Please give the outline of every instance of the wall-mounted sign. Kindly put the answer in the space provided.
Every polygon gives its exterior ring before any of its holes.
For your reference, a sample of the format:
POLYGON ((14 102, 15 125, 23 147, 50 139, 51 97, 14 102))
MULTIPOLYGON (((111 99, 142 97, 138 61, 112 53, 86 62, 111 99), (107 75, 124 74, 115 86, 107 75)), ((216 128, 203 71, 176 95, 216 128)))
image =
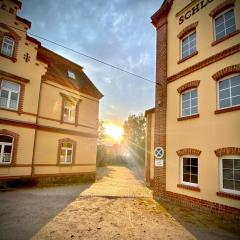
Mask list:
POLYGON ((156 158, 162 158, 164 155, 164 149, 161 147, 156 147, 154 151, 154 154, 156 158))
POLYGON ((185 14, 181 15, 179 18, 179 25, 183 23, 184 21, 188 19, 199 11, 205 7, 210 3, 214 1, 215 0, 203 0, 201 1, 192 7, 192 8, 185 12, 185 14))
POLYGON ((163 167, 164 163, 165 162, 161 159, 155 159, 155 166, 158 167, 163 167))

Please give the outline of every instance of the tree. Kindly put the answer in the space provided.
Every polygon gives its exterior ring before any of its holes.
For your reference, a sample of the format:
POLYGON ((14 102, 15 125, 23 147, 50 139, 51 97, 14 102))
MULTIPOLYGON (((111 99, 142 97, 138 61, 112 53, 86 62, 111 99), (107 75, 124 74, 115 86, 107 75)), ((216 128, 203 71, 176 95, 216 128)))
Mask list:
POLYGON ((104 140, 106 136, 105 133, 104 122, 102 121, 100 121, 98 127, 98 132, 97 149, 97 166, 104 166, 105 164, 106 153, 106 149, 104 145, 104 140))
POLYGON ((130 114, 127 119, 124 123, 124 143, 133 151, 138 155, 142 163, 144 162, 145 146, 145 134, 146 122, 145 118, 143 114, 136 115, 134 114, 130 114))

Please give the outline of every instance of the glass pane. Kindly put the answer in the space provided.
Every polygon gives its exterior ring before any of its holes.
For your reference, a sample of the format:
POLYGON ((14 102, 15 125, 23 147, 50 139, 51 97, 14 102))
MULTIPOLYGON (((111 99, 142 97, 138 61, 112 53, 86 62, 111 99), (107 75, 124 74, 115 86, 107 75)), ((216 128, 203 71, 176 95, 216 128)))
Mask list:
POLYGON ((197 185, 198 181, 198 175, 191 175, 191 183, 196 183, 197 185))
POLYGON ((239 86, 235 86, 231 88, 231 93, 232 97, 239 95, 240 97, 240 84, 239 86))
POLYGON ((2 87, 5 88, 9 89, 13 91, 17 91, 18 92, 20 88, 20 85, 12 82, 6 81, 4 80, 2 83, 2 87))
POLYGON ((11 156, 12 146, 4 146, 3 153, 3 160, 1 161, 8 163, 6 162, 11 162, 11 156))
POLYGON ((65 142, 60 145, 63 147, 68 147, 68 143, 66 142, 65 142))
POLYGON ((219 93, 220 100, 221 99, 223 99, 231 97, 230 96, 230 89, 224 89, 226 90, 221 90, 219 93))
POLYGON ((190 108, 188 109, 183 109, 182 114, 182 116, 186 116, 190 115, 190 108))
POLYGON ((198 159, 196 158, 191 158, 191 165, 196 166, 198 166, 198 159))
POLYGON ((183 173, 186 174, 190 174, 190 166, 184 165, 183 168, 183 173))
POLYGON ((188 48, 188 43, 187 45, 183 45, 182 48, 182 52, 187 52, 189 47, 188 48))
POLYGON ((10 103, 9 108, 13 109, 17 109, 17 101, 13 100, 10 100, 10 103))
POLYGON ((240 159, 235 159, 234 162, 234 169, 240 169, 240 159))
POLYGON ((184 174, 183 177, 183 181, 186 182, 190 182, 190 175, 188 174, 184 174))
POLYGON ((188 56, 189 55, 189 51, 184 52, 182 54, 182 58, 184 58, 188 56))
POLYGON ((0 136, 0 142, 5 142, 12 143, 13 142, 13 138, 9 136, 1 135, 0 136))
POLYGON ((230 19, 225 22, 226 26, 226 28, 230 28, 229 27, 235 26, 235 18, 232 18, 230 19))
POLYGON ((234 12, 232 8, 231 10, 230 10, 224 14, 225 20, 226 21, 232 18, 234 18, 234 12))
POLYGON ((190 49, 190 54, 194 53, 196 51, 196 47, 195 46, 191 48, 190 49))
POLYGON ((240 96, 236 96, 238 97, 233 97, 232 100, 232 104, 233 106, 238 105, 240 105, 240 96))
POLYGON ((230 106, 230 99, 226 99, 224 100, 220 100, 220 108, 225 108, 230 106))
POLYGON ((192 106, 197 106, 197 98, 195 98, 191 100, 191 106, 194 107, 192 106))
POLYGON ((190 92, 186 93, 183 93, 182 96, 182 101, 185 101, 190 99, 190 92))
POLYGON ((226 34, 229 34, 236 31, 236 26, 234 25, 226 29, 226 34))
POLYGON ((240 74, 239 76, 235 76, 231 78, 231 85, 232 87, 238 85, 240 85, 240 74))
POLYGON ((223 180, 223 188, 228 189, 230 189, 234 190, 234 184, 233 180, 223 180))
POLYGON ((218 25, 223 23, 224 21, 224 20, 223 16, 221 16, 215 19, 215 26, 219 26, 218 25))
POLYGON ((190 92, 191 94, 191 98, 196 98, 197 96, 197 90, 195 89, 190 92))
POLYGON ((189 36, 189 40, 191 41, 196 39, 196 33, 195 32, 190 35, 189 36))
POLYGON ((233 176, 233 170, 227 169, 223 169, 223 178, 226 179, 234 179, 233 176))
POLYGON ((240 181, 235 181, 235 190, 236 190, 240 191, 240 181))
POLYGON ((223 165, 223 168, 228 168, 232 169, 233 167, 233 159, 223 159, 222 161, 223 165))
POLYGON ((0 97, 2 98, 6 98, 7 100, 9 93, 9 91, 7 91, 3 89, 2 88, 0 97))
POLYGON ((197 175, 198 173, 198 167, 191 166, 191 173, 197 175))
POLYGON ((236 180, 240 180, 240 170, 234 170, 234 179, 236 180))
POLYGON ((190 106, 190 100, 188 100, 183 102, 182 103, 182 107, 183 109, 191 107, 190 106))
POLYGON ((219 84, 219 90, 225 89, 230 87, 230 86, 228 78, 227 80, 220 81, 219 84))
POLYGON ((67 147, 70 148, 72 148, 72 144, 71 143, 67 143, 67 147))
POLYGON ((17 101, 18 99, 18 93, 12 92, 11 95, 11 100, 13 100, 17 101))
POLYGON ((197 114, 198 110, 198 109, 197 105, 196 107, 192 107, 191 110, 191 114, 194 115, 192 114, 197 114))
POLYGON ((222 32, 216 32, 216 40, 223 38, 225 35, 225 31, 220 31, 222 32))
POLYGON ((190 165, 191 161, 191 159, 189 158, 183 158, 183 165, 190 165))
POLYGON ((219 25, 215 27, 216 31, 216 33, 224 32, 224 23, 223 23, 219 24, 219 25))

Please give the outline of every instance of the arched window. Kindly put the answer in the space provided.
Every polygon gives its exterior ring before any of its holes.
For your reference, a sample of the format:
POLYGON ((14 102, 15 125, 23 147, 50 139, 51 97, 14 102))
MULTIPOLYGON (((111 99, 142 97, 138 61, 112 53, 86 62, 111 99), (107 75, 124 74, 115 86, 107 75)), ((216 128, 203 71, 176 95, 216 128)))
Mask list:
POLYGON ((232 33, 236 31, 236 26, 235 19, 234 8, 231 8, 224 11, 219 14, 214 18, 215 34, 215 40, 219 40, 232 33))
POLYGON ((3 39, 1 51, 1 53, 9 57, 12 57, 14 49, 14 43, 15 43, 13 38, 7 36, 6 35, 3 39))
POLYGON ((0 107, 2 108, 6 108, 16 110, 18 109, 19 98, 20 92, 20 84, 17 84, 17 83, 4 80, 1 82, 0 95, 0 107))
POLYGON ((230 108, 231 107, 240 106, 240 75, 238 74, 234 74, 236 75, 231 75, 221 79, 218 82, 218 109, 230 108))
POLYGON ((188 90, 181 93, 181 117, 191 116, 192 115, 196 115, 198 112, 198 97, 197 88, 193 88, 193 89, 188 90))
POLYGON ((4 135, 0 134, 0 164, 10 164, 12 160, 12 154, 14 138, 12 136, 4 135))

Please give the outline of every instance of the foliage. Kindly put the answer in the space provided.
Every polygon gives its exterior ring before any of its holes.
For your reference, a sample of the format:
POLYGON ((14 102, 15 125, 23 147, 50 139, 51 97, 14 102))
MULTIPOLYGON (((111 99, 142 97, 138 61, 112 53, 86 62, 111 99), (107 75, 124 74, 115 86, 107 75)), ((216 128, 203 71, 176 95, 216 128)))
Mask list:
POLYGON ((146 122, 145 118, 143 114, 136 115, 134 114, 130 114, 124 124, 124 143, 127 144, 129 148, 137 154, 140 160, 140 164, 144 162, 145 146, 145 134, 146 122))

